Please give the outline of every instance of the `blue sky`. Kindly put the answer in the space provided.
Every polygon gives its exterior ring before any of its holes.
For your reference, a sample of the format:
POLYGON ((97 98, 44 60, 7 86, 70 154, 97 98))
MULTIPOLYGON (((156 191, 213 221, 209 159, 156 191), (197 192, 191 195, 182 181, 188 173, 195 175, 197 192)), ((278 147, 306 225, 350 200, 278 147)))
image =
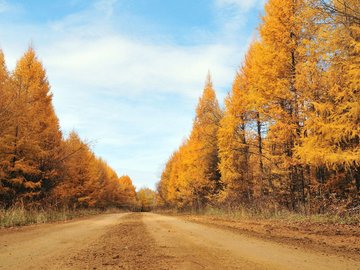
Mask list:
POLYGON ((0 47, 4 51, 9 69, 13 69, 17 61, 31 43, 47 71, 54 96, 54 105, 65 135, 74 128, 84 140, 90 141, 94 152, 105 159, 120 175, 128 174, 138 188, 145 186, 153 188, 160 177, 162 169, 168 158, 190 132, 196 104, 201 93, 207 72, 211 71, 215 88, 221 103, 231 86, 236 70, 240 65, 249 44, 256 34, 256 28, 263 10, 264 0, 98 0, 94 1, 78 0, 32 0, 0 0, 0 47))

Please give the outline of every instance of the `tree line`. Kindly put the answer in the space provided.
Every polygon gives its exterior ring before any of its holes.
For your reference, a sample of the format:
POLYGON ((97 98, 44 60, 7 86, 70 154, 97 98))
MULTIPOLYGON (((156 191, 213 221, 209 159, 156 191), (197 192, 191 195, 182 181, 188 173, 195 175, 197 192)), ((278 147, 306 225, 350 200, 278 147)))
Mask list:
POLYGON ((342 212, 360 208, 360 8, 358 0, 269 0, 265 6, 265 12, 258 30, 258 34, 251 44, 241 66, 236 74, 231 90, 225 100, 225 109, 220 109, 210 77, 206 79, 205 87, 196 109, 196 114, 190 135, 170 157, 166 164, 157 187, 157 202, 159 206, 183 209, 190 208, 201 209, 207 206, 233 207, 244 206, 268 210, 285 209, 307 213, 342 212))
POLYGON ((71 209, 95 207, 100 208, 114 207, 127 208, 132 208, 136 206, 137 202, 135 189, 129 176, 118 176, 114 170, 103 160, 94 154, 87 143, 80 139, 76 132, 71 132, 67 138, 63 137, 52 103, 52 95, 46 72, 33 49, 29 48, 18 62, 13 73, 7 70, 3 53, 0 49, 0 207, 8 208, 19 206, 27 208, 47 207, 60 208, 66 207, 71 209))

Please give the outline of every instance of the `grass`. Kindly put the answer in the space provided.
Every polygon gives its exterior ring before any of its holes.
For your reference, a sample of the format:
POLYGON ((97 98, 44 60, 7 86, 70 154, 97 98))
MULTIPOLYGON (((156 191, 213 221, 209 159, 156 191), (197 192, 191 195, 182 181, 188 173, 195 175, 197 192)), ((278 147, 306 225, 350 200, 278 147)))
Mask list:
POLYGON ((324 224, 337 224, 360 225, 360 213, 350 213, 336 214, 332 213, 322 214, 308 214, 292 212, 284 209, 275 211, 266 209, 259 209, 242 207, 232 208, 225 208, 207 207, 201 211, 189 210, 176 210, 172 209, 164 210, 157 210, 155 211, 164 214, 180 214, 201 215, 233 220, 272 220, 283 221, 291 223, 301 223, 306 222, 324 224))
POLYGON ((64 221, 73 219, 79 217, 93 215, 105 212, 97 209, 90 209, 72 210, 66 209, 48 210, 50 209, 27 210, 21 207, 16 208, 4 209, 0 209, 0 228, 8 227, 21 226, 25 225, 45 223, 57 221, 64 221))
POLYGON ((207 208, 200 212, 200 214, 208 216, 219 217, 227 219, 239 220, 244 219, 248 220, 252 219, 271 220, 278 220, 290 222, 306 222, 326 224, 341 224, 356 225, 360 225, 360 213, 350 214, 341 214, 343 215, 329 213, 327 214, 308 214, 296 213, 284 210, 275 212, 264 210, 258 210, 243 208, 232 209, 214 208, 207 208))

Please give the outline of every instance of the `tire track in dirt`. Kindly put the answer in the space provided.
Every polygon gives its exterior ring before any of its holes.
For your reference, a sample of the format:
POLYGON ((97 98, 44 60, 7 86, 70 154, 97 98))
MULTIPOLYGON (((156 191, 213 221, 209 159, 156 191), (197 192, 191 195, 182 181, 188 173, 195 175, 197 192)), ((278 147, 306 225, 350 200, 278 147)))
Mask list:
POLYGON ((146 269, 150 270, 155 269, 172 269, 172 257, 165 255, 155 242, 148 232, 145 225, 142 221, 143 214, 139 213, 133 213, 124 217, 118 225, 114 226, 105 234, 89 246, 73 255, 69 259, 58 266, 59 269, 146 269))

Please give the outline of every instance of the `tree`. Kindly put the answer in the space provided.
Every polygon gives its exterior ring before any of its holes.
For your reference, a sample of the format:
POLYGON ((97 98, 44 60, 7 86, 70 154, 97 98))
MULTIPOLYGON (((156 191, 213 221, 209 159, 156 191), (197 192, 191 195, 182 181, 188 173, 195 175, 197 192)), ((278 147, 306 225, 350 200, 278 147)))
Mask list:
POLYGON ((212 84, 210 73, 207 78, 203 92, 196 109, 196 115, 190 136, 169 159, 162 174, 161 179, 157 187, 159 202, 166 206, 173 206, 179 208, 193 207, 196 209, 200 209, 208 203, 215 200, 214 198, 221 189, 220 174, 218 167, 217 133, 222 115, 212 84))
POLYGON ((10 77, 5 64, 4 53, 0 49, 0 199, 1 197, 0 204, 4 204, 4 207, 8 205, 14 196, 14 191, 11 186, 7 185, 6 180, 8 178, 8 174, 5 172, 5 168, 8 167, 9 161, 8 157, 11 152, 11 130, 12 123, 14 119, 14 95, 13 84, 10 77))
POLYGON ((61 181, 57 184, 52 194, 56 205, 69 206, 70 208, 74 208, 94 206, 97 201, 92 194, 96 188, 100 188, 99 186, 95 186, 97 178, 96 169, 95 158, 93 154, 90 150, 87 144, 82 141, 76 132, 71 132, 63 144, 63 157, 64 155, 63 166, 64 170, 61 181))
POLYGON ((222 112, 219 106, 212 83, 210 74, 208 74, 202 96, 199 100, 196 110, 196 114, 192 129, 188 143, 188 151, 187 155, 189 159, 188 178, 188 185, 192 193, 192 200, 191 205, 200 210, 207 202, 211 201, 213 195, 218 193, 221 188, 220 177, 218 166, 217 131, 218 132, 220 121, 222 117, 222 112))
POLYGON ((124 175, 119 178, 117 183, 119 184, 118 187, 119 187, 118 192, 118 204, 124 206, 128 208, 133 208, 136 204, 136 193, 135 188, 130 177, 126 175, 124 175))
POLYGON ((172 154, 166 164, 161 176, 161 178, 158 184, 157 185, 157 191, 158 195, 157 200, 157 205, 160 206, 167 207, 171 206, 175 206, 176 197, 176 193, 179 191, 177 187, 177 183, 173 180, 178 177, 176 176, 177 172, 175 174, 174 171, 179 154, 180 150, 178 150, 172 154))
POLYGON ((354 16, 359 13, 358 1, 334 1, 326 4, 325 10, 320 7, 323 3, 315 2, 316 12, 313 19, 320 25, 311 34, 317 38, 307 38, 308 50, 307 54, 312 56, 316 60, 312 66, 304 67, 303 78, 312 83, 306 83, 313 91, 308 94, 305 126, 304 131, 301 135, 301 142, 296 147, 296 152, 300 159, 312 169, 314 180, 315 194, 321 202, 321 208, 326 204, 331 194, 335 194, 337 202, 345 198, 349 198, 350 194, 356 198, 358 192, 360 188, 360 149, 359 145, 360 131, 360 91, 360 59, 360 23, 354 16))
POLYGON ((152 190, 148 188, 141 188, 137 193, 137 199, 140 205, 140 210, 143 211, 150 211, 154 208, 155 202, 155 192, 152 190))
POLYGON ((263 84, 262 92, 267 101, 268 110, 268 115, 270 119, 266 140, 269 148, 271 151, 269 154, 271 162, 274 166, 273 174, 278 180, 279 185, 277 186, 278 198, 281 203, 292 209, 297 209, 305 203, 304 188, 305 188, 304 177, 304 169, 294 155, 294 147, 299 141, 303 121, 302 107, 303 103, 302 98, 304 89, 298 87, 296 74, 298 65, 302 60, 299 53, 301 41, 301 33, 304 26, 304 19, 301 15, 305 6, 304 1, 300 0, 288 0, 284 1, 276 0, 269 0, 265 7, 265 14, 262 25, 260 27, 260 34, 262 46, 262 62, 263 68, 260 74, 263 84))
POLYGON ((13 92, 12 86, 13 88, 12 82, 5 63, 5 59, 2 50, 0 50, 0 137, 3 137, 6 133, 8 129, 9 123, 12 117, 12 107, 14 99, 13 92))
POLYGON ((3 168, 6 174, 3 182, 5 186, 13 191, 13 198, 7 203, 14 204, 13 200, 20 201, 27 203, 33 203, 46 197, 47 192, 52 188, 56 181, 58 173, 58 162, 61 139, 61 133, 59 128, 59 124, 52 105, 52 97, 49 84, 47 80, 45 71, 41 63, 37 58, 33 49, 29 49, 18 62, 13 75, 15 97, 12 123, 9 128, 10 131, 7 137, 7 145, 10 150, 4 159, 5 164, 3 168))
POLYGON ((225 103, 226 107, 224 115, 220 123, 220 127, 218 133, 218 138, 219 156, 220 160, 219 167, 221 174, 221 181, 224 187, 220 197, 220 202, 225 202, 230 206, 238 205, 243 202, 247 202, 251 201, 252 189, 249 176, 249 146, 247 143, 246 132, 245 128, 247 121, 248 100, 247 99, 244 86, 244 75, 241 71, 236 75, 230 95, 226 98, 225 103))

